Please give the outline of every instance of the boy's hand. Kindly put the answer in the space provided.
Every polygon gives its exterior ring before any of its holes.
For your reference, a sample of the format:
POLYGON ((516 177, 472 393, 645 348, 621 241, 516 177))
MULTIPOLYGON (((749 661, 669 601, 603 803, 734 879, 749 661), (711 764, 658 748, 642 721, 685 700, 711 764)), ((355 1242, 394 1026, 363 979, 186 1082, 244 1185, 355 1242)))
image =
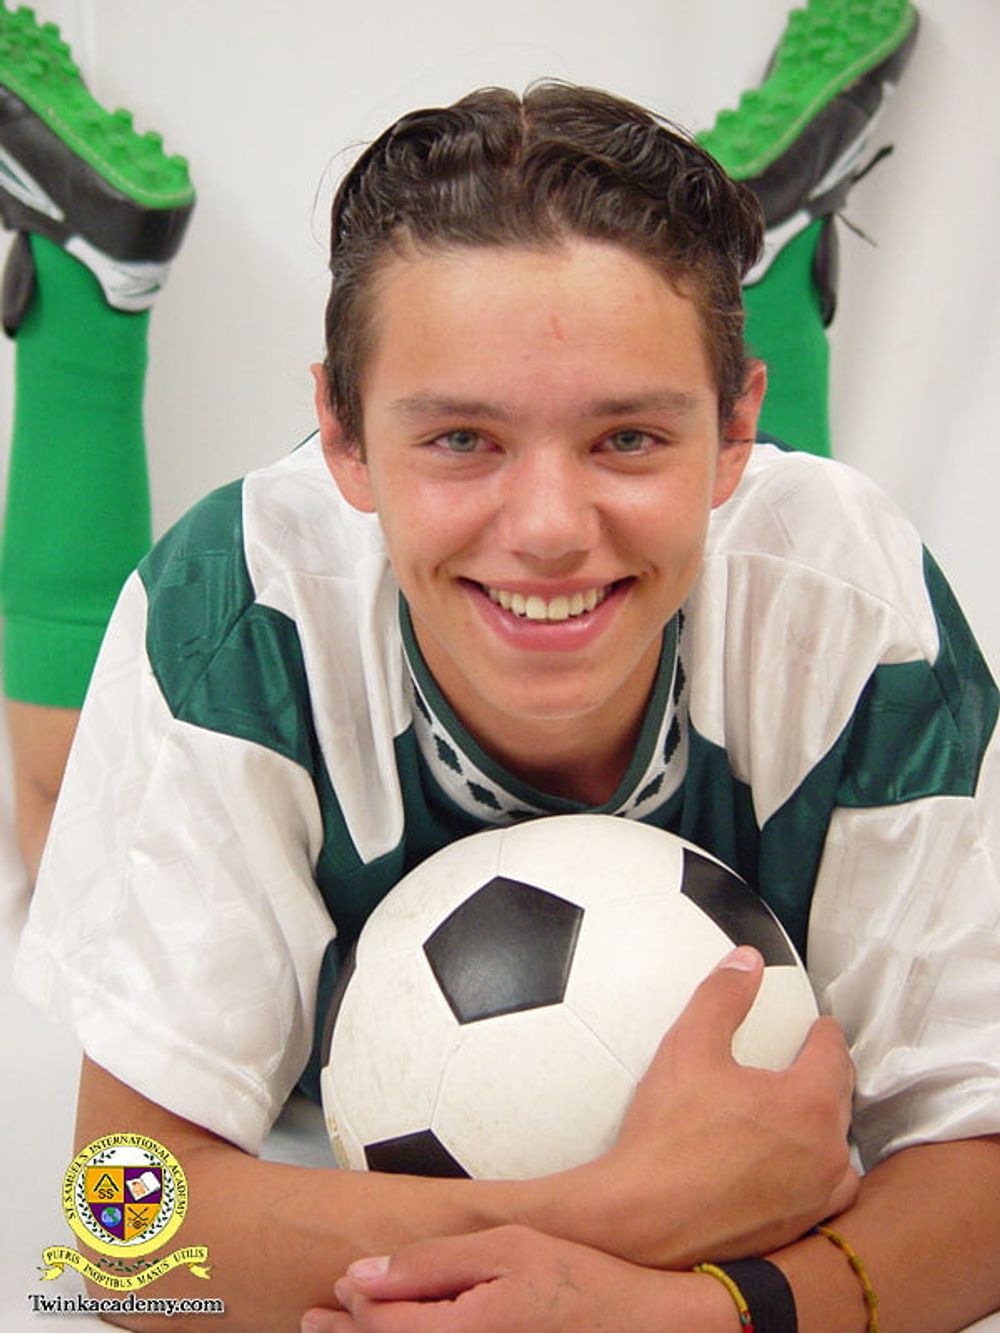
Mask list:
POLYGON ((720 1259, 763 1254, 793 1240, 817 1222, 849 1206, 858 1191, 858 1175, 850 1165, 847 1140, 854 1075, 842 1032, 832 1018, 817 1019, 796 1061, 786 1071, 774 1072, 740 1066, 731 1055, 731 1038, 751 1006, 762 979, 763 961, 754 949, 739 948, 700 985, 682 1015, 665 1036, 634 1097, 614 1149, 581 1172, 592 1173, 594 1232, 577 1237, 639 1263, 676 1267, 707 1258, 720 1259))
POLYGON ((634 1333, 638 1329, 655 1328, 663 1333, 686 1333, 693 1327, 704 1333, 727 1333, 736 1326, 735 1307, 719 1283, 690 1274, 669 1274, 637 1267, 598 1251, 514 1225, 466 1235, 409 1244, 390 1258, 368 1259, 352 1265, 334 1288, 345 1313, 313 1308, 302 1320, 302 1333, 505 1333, 513 1329, 542 1333, 580 1333, 600 1329, 604 1333, 634 1333))

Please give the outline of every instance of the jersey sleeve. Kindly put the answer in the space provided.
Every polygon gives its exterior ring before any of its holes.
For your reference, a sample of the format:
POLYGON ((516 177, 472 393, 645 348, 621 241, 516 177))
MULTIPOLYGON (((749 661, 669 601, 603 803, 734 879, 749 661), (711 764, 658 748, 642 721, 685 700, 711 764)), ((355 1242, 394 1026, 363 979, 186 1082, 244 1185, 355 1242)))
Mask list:
POLYGON ((150 1099, 255 1153, 297 1078, 311 1049, 318 967, 334 929, 315 884, 313 868, 323 836, 311 775, 289 755, 231 729, 227 734, 179 719, 168 705, 147 653, 147 589, 136 574, 126 586, 102 649, 82 715, 17 962, 17 983, 27 995, 73 1029, 91 1059, 150 1099))
POLYGON ((954 596, 912 525, 880 490, 842 465, 765 452, 750 480, 749 498, 728 517, 707 568, 707 596, 699 612, 700 660, 719 664, 693 685, 692 720, 725 753, 729 770, 745 792, 746 822, 758 830, 747 872, 803 950, 822 1010, 836 1016, 845 1031, 858 1074, 853 1133, 867 1166, 904 1146, 1000 1132, 1000 773, 997 756, 998 691, 954 596))
POLYGON ((809 925, 808 961, 822 1007, 838 1017, 848 1035, 858 1074, 853 1133, 866 1163, 915 1144, 1000 1132, 1000 761, 998 754, 996 689, 944 581, 928 557, 926 582, 940 632, 935 660, 877 669, 853 719, 816 883, 809 925))

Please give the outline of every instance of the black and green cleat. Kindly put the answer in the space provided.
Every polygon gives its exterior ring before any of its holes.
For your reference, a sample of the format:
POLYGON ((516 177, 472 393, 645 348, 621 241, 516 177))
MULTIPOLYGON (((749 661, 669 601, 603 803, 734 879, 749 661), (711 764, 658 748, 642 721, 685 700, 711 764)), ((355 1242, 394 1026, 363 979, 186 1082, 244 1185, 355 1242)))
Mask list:
POLYGON ((851 188, 880 155, 862 166, 876 123, 910 58, 918 32, 918 15, 909 0, 812 0, 792 12, 760 86, 743 94, 736 108, 720 112, 711 128, 697 138, 733 177, 751 187, 762 206, 766 224, 765 255, 747 281, 759 280, 777 253, 816 218, 830 218, 841 209, 851 188))
POLYGON ((94 272, 111 307, 139 311, 151 304, 182 241, 196 199, 185 158, 165 155, 158 133, 137 134, 128 111, 107 112, 90 94, 56 25, 39 23, 31 8, 8 9, 0 0, 0 215, 8 229, 41 235, 65 249, 94 272))

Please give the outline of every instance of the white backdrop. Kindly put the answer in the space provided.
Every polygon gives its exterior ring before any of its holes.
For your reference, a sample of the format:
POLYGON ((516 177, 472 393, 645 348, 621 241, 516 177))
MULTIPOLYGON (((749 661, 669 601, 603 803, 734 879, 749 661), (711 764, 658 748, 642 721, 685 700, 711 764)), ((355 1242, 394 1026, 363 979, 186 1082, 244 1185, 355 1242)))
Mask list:
MULTIPOLYGON (((147 414, 157 527, 161 530, 209 487, 273 456, 298 439, 311 424, 307 365, 320 354, 329 188, 354 148, 407 108, 451 98, 482 82, 520 86, 545 73, 612 88, 698 129, 756 79, 785 20, 787 0, 618 0, 507 0, 503 5, 437 0, 434 7, 387 0, 351 5, 327 0, 87 0, 37 0, 44 14, 60 21, 100 99, 135 109, 141 127, 154 127, 190 159, 200 199, 185 246, 154 316, 147 414)), ((994 60, 1000 53, 1000 7, 995 0, 923 0, 920 43, 883 127, 897 150, 853 194, 848 214, 876 243, 875 247, 842 229, 842 301, 834 328, 833 407, 836 452, 880 480, 912 513, 958 589, 994 662, 1000 662, 1000 614, 992 594, 1000 537, 994 512, 1000 457, 992 442, 1000 332, 1000 267, 995 258, 1000 206, 1000 122, 994 60)), ((9 387, 9 349, 4 346, 0 384, 9 387)))
MULTIPOLYGON (((135 110, 139 127, 163 131, 168 149, 188 155, 200 197, 189 235, 153 317, 147 415, 156 529, 160 532, 204 492, 289 448, 311 428, 309 363, 321 356, 327 209, 332 185, 355 149, 399 113, 491 82, 520 88, 532 78, 551 75, 610 88, 698 129, 758 79, 788 10, 784 0, 547 0, 505 0, 504 4, 437 0, 433 6, 383 0, 351 5, 319 0, 36 0, 42 17, 59 22, 99 99, 135 110)), ((923 27, 914 58, 882 127, 897 151, 857 188, 847 211, 876 246, 842 230, 841 306, 833 331, 833 423, 836 454, 877 478, 913 516, 951 578, 995 667, 1000 661, 1000 611, 993 587, 1000 570, 1000 454, 994 442, 1000 338, 996 238, 1000 224, 1000 107, 994 70, 1000 49, 1000 7, 995 0, 921 0, 923 27)), ((52 1129, 7 1134, 16 1119, 40 1114, 39 1097, 68 1098, 72 1078, 26 1077, 21 1046, 1 1045, 5 1170, 16 1159, 19 1169, 68 1124, 69 1106, 48 1106, 52 1129)), ((9 777, 0 734, 0 893, 10 942, 24 888, 9 838, 9 777)), ((0 346, 0 449, 8 437, 12 356, 0 346)), ((33 1016, 7 995, 3 1031, 32 1031, 33 1016)), ((0 1262, 21 1294, 33 1279, 26 1255, 13 1268, 4 1242, 0 1262)), ((64 1161, 66 1144, 54 1138, 53 1162, 64 1161)), ((35 1327, 4 1318, 3 1328, 35 1327)), ((18 1230, 7 1207, 3 1226, 18 1230)), ((58 1047, 68 1068, 74 1053, 58 1047)))

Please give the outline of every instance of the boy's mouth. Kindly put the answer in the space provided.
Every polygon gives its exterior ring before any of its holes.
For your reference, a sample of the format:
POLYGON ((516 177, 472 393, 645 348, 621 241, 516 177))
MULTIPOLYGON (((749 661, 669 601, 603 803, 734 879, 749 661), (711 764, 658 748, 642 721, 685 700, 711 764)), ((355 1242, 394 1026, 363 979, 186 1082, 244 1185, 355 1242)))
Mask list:
POLYGON ((592 611, 624 580, 547 598, 537 594, 526 594, 488 585, 478 585, 490 600, 516 617, 533 621, 558 623, 575 618, 592 611))

